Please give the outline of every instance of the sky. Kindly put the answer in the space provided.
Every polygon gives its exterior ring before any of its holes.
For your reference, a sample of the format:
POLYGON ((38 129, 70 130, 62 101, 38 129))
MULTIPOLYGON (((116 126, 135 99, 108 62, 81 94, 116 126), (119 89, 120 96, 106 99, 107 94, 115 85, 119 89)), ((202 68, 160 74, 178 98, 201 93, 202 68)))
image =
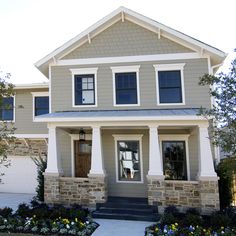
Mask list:
POLYGON ((224 70, 229 67, 230 62, 236 55, 233 51, 236 46, 236 22, 235 18, 236 0, 0 0, 0 71, 11 73, 11 81, 15 84, 21 84, 45 82, 48 80, 35 67, 33 64, 102 18, 121 6, 126 7, 141 14, 200 40, 221 50, 229 54, 225 64, 220 70, 224 70))

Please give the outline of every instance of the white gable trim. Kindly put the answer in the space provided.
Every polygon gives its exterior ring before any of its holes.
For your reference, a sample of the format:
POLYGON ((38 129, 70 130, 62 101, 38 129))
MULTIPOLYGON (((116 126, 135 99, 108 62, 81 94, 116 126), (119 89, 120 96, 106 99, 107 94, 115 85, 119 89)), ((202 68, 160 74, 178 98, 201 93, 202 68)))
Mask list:
POLYGON ((90 39, 99 33, 106 29, 108 25, 110 26, 116 22, 122 19, 122 13, 124 18, 142 26, 157 33, 158 38, 161 34, 165 37, 170 37, 174 41, 178 41, 178 43, 187 43, 188 47, 191 47, 192 44, 196 51, 196 46, 201 53, 205 50, 213 54, 218 57, 222 57, 222 61, 226 57, 225 53, 217 49, 199 41, 191 37, 177 31, 155 21, 144 16, 140 14, 130 10, 124 7, 121 7, 116 10, 99 21, 63 45, 34 64, 38 68, 45 64, 49 63, 50 60, 56 57, 59 58, 63 55, 67 54, 69 52, 63 52, 68 48, 74 46, 73 48, 77 48, 78 46, 77 42, 86 40, 88 42, 88 35, 90 35, 90 39))
POLYGON ((113 57, 105 57, 95 58, 75 59, 63 60, 59 60, 52 66, 59 66, 76 65, 80 65, 101 64, 122 63, 132 62, 153 61, 177 60, 193 59, 207 58, 209 57, 203 56, 202 56, 198 53, 174 53, 172 54, 159 54, 147 55, 133 56, 113 57))

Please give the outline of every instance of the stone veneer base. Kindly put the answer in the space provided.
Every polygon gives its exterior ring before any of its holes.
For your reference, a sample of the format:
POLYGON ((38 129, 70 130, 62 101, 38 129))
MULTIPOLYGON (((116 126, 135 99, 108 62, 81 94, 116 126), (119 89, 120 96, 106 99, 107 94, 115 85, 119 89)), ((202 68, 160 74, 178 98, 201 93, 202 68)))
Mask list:
POLYGON ((210 214, 214 211, 219 210, 219 200, 218 185, 218 181, 181 181, 159 180, 154 177, 148 176, 148 201, 150 205, 157 205, 160 213, 163 213, 166 206, 173 205, 177 207, 181 212, 185 212, 189 208, 195 208, 200 210, 201 214, 210 214))
POLYGON ((49 175, 45 174, 45 202, 48 203, 74 204, 79 204, 88 207, 95 207, 97 203, 101 203, 106 202, 107 198, 107 188, 106 177, 103 176, 101 177, 76 178, 72 177, 61 177, 49 175))

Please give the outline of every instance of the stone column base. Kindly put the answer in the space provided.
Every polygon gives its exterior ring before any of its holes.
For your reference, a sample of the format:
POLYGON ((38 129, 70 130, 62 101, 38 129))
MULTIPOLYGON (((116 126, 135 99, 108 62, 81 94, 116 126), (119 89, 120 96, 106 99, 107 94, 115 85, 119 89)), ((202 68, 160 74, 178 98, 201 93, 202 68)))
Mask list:
POLYGON ((148 201, 149 205, 153 205, 158 207, 158 209, 159 213, 163 213, 166 206, 165 188, 165 184, 164 177, 160 176, 155 176, 149 175, 147 176, 148 184, 148 201))
POLYGON ((208 180, 210 181, 205 180, 201 180, 199 181, 200 189, 200 194, 201 206, 201 210, 202 214, 206 214, 207 215, 212 213, 212 212, 220 210, 219 198, 218 181, 216 180, 208 180))
POLYGON ((44 199, 45 203, 53 204, 54 203, 60 203, 60 191, 59 176, 57 175, 48 174, 44 173, 44 199))

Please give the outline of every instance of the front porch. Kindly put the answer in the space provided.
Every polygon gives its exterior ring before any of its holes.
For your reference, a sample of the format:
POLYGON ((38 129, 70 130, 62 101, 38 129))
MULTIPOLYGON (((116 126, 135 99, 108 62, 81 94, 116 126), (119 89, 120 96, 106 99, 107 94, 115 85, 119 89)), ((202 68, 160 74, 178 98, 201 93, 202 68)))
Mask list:
MULTIPOLYGON (((162 212, 167 205, 176 205, 182 212, 191 207, 200 209, 204 215, 219 209, 218 179, 214 169, 210 143, 208 136, 208 126, 207 121, 203 120, 184 121, 172 120, 168 121, 122 122, 84 122, 71 123, 73 122, 53 123, 49 124, 49 139, 48 162, 47 168, 45 174, 45 201, 49 203, 57 203, 70 204, 77 203, 91 207, 95 207, 96 204, 106 202, 108 196, 117 197, 132 197, 147 198, 149 205, 153 205, 158 206, 159 212, 162 212), (80 139, 78 133, 82 127, 86 134, 86 140, 91 140, 92 144, 91 151, 91 166, 86 177, 80 177, 76 175, 75 152, 75 141, 80 139), (184 153, 177 165, 174 153, 170 162, 167 151, 170 145, 176 145, 177 149, 184 147, 177 153, 184 153), (123 166, 125 162, 121 158, 121 154, 128 158, 130 151, 135 158, 136 167, 123 166), (124 145, 132 146, 132 150, 129 148, 124 149, 124 145), (172 170, 178 165, 178 170, 172 170)), ((128 159, 124 160, 128 163, 128 159)))

